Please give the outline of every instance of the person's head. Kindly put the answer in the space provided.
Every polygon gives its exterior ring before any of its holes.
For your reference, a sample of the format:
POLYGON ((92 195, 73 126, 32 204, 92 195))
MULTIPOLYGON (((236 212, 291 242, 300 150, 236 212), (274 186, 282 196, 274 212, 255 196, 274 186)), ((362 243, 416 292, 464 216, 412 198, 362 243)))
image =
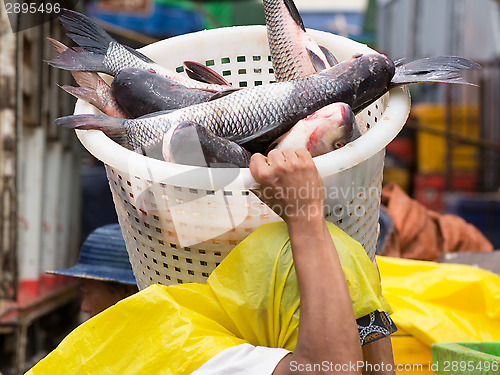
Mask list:
POLYGON ((81 248, 78 263, 71 268, 55 270, 47 273, 70 276, 80 279, 80 288, 82 293, 81 310, 93 317, 119 301, 137 292, 137 286, 119 224, 109 224, 96 229, 86 238, 81 248))
POLYGON ((108 281, 104 281, 82 278, 80 284, 81 298, 81 311, 88 314, 92 317, 96 315, 121 300, 137 292, 137 286, 131 284, 127 284, 108 281))

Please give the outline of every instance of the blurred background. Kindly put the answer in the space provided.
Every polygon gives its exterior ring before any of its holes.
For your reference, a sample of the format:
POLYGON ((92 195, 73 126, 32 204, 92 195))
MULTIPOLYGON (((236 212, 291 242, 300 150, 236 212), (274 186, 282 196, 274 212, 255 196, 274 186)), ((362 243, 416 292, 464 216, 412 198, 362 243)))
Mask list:
MULTIPOLYGON (((44 274, 46 270, 68 267, 76 262, 82 241, 90 231, 99 226, 117 221, 112 200, 103 166, 83 149, 72 131, 58 128, 52 123, 55 118, 72 113, 75 101, 55 85, 74 84, 70 74, 48 66, 44 61, 56 56, 45 37, 49 36, 71 45, 57 19, 13 34, 2 2, 0 6, 0 354, 0 374, 21 374, 56 346, 65 335, 79 323, 79 295, 76 282, 57 276, 44 274)), ((411 86, 412 108, 409 120, 401 133, 388 145, 383 184, 395 184, 423 207, 439 214, 451 213, 476 226, 496 249, 500 249, 500 91, 500 3, 494 0, 295 0, 306 27, 338 34, 369 45, 393 59, 413 59, 436 55, 459 55, 479 62, 484 68, 479 71, 469 72, 467 78, 479 86, 425 84, 411 86)), ((210 28, 251 24, 265 24, 261 0, 217 1, 156 0, 95 0, 76 2, 74 9, 92 17, 120 42, 135 48, 166 38, 210 28)))

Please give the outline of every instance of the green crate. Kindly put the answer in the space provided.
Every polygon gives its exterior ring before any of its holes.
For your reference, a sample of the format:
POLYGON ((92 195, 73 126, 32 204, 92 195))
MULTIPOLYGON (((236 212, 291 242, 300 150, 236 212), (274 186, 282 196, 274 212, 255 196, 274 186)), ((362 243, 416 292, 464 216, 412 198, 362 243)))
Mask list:
POLYGON ((445 343, 433 344, 431 347, 433 362, 432 368, 438 375, 458 375, 462 374, 467 375, 496 375, 500 374, 500 342, 469 342, 467 343, 445 343))

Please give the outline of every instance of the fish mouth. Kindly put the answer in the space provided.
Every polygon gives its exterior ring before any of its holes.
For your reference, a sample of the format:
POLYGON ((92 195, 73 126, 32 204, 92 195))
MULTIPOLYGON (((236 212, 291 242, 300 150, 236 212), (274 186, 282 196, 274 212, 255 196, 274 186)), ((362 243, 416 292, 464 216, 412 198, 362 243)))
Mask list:
POLYGON ((352 136, 354 128, 355 118, 354 114, 351 108, 348 104, 343 103, 339 103, 342 105, 341 112, 343 120, 343 122, 342 126, 346 129, 347 139, 350 139, 352 136))

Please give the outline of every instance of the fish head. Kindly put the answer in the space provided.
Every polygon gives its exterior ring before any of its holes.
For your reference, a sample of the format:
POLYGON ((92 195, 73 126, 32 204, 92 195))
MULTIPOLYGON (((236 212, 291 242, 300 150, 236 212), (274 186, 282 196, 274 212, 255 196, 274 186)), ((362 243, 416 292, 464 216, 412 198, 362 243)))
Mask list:
MULTIPOLYGON (((199 142, 198 135, 196 129, 196 123, 189 121, 184 121, 176 125, 170 127, 163 137, 163 143, 162 152, 164 160, 168 162, 176 162, 176 155, 188 149, 193 150, 199 149, 199 142), (198 147, 192 147, 197 145, 198 147)), ((196 156, 200 156, 198 152, 196 156)))
POLYGON ((342 147, 352 140, 355 120, 354 114, 350 106, 344 103, 334 103, 323 108, 312 115, 308 118, 312 130, 306 142, 306 147, 313 157, 318 156, 342 147))
POLYGON ((389 90, 390 84, 395 72, 395 67, 392 60, 381 54, 359 54, 333 67, 318 73, 319 76, 337 82, 349 82, 341 87, 343 91, 339 99, 350 104, 354 112, 358 113, 362 109, 365 104, 371 102, 389 90))

